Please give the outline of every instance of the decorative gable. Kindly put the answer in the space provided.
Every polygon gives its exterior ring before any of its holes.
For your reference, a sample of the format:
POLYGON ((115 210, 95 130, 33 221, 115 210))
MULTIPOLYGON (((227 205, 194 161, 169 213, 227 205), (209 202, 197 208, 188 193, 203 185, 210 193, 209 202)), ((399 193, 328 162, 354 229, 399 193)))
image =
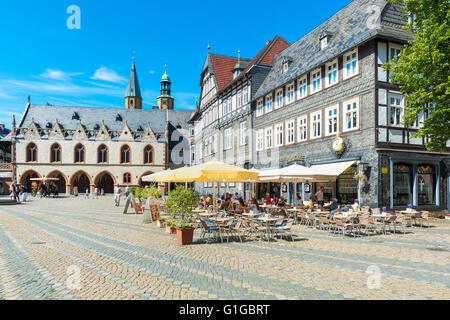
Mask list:
POLYGON ((102 123, 97 131, 96 130, 95 136, 95 140, 100 141, 107 141, 111 140, 111 136, 103 120, 102 123))
POLYGON ((78 121, 77 127, 74 132, 72 136, 73 138, 73 140, 84 141, 88 140, 88 136, 86 131, 82 124, 81 125, 81 121, 78 121))
POLYGON ((25 139, 28 140, 33 140, 40 139, 41 137, 40 129, 39 129, 37 125, 34 121, 34 119, 33 118, 27 130, 24 134, 25 139))
POLYGON ((125 123, 120 133, 119 134, 118 140, 121 141, 134 141, 133 133, 132 132, 130 128, 127 123, 127 121, 125 121, 125 123))
POLYGON ((55 124, 51 130, 48 135, 48 139, 51 140, 63 140, 65 136, 65 134, 62 127, 59 123, 57 119, 56 120, 55 124))
POLYGON ((141 141, 149 142, 153 142, 157 140, 156 136, 150 125, 150 123, 148 123, 148 125, 146 129, 142 134, 141 137, 141 141))

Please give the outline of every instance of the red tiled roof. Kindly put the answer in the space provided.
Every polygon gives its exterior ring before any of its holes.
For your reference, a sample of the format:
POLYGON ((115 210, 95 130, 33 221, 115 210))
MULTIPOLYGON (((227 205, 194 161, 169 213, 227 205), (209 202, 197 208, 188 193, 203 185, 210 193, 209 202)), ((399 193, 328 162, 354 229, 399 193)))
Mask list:
MULTIPOLYGON (((265 47, 252 59, 248 65, 239 76, 235 79, 231 79, 222 87, 224 88, 241 78, 251 67, 257 63, 265 65, 272 65, 272 63, 274 56, 290 46, 290 43, 281 37, 277 36, 272 40, 267 41, 265 47)), ((219 91, 221 90, 219 87, 219 91)))
POLYGON ((212 54, 210 55, 212 66, 219 91, 232 79, 233 75, 233 69, 237 62, 239 58, 212 54))
POLYGON ((278 54, 290 46, 290 43, 281 37, 278 37, 273 45, 270 49, 264 56, 260 62, 260 64, 268 65, 272 65, 273 59, 276 54, 278 54))

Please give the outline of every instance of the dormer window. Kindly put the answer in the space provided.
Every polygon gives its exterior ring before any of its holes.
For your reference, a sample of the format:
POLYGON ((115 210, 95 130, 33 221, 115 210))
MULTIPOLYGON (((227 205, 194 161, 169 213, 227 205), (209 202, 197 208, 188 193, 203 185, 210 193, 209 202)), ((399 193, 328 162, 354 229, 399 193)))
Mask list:
POLYGON ((282 70, 284 74, 285 73, 288 71, 289 67, 289 63, 286 61, 287 62, 283 62, 282 66, 282 70))
POLYGON ((235 70, 233 75, 233 79, 235 79, 239 76, 240 72, 240 70, 235 70))
POLYGON ((326 36, 321 39, 320 40, 320 44, 321 50, 324 50, 328 45, 328 39, 326 36))
POLYGON ((323 50, 328 47, 329 42, 331 37, 332 37, 332 33, 328 31, 323 31, 320 37, 320 49, 323 50))
POLYGON ((72 116, 72 120, 79 120, 80 118, 78 114, 79 113, 74 112, 72 116))
POLYGON ((117 114, 116 116, 116 120, 117 122, 121 122, 123 120, 120 114, 117 114))
POLYGON ((49 121, 46 125, 46 128, 49 128, 47 129, 52 128, 52 125, 49 121))

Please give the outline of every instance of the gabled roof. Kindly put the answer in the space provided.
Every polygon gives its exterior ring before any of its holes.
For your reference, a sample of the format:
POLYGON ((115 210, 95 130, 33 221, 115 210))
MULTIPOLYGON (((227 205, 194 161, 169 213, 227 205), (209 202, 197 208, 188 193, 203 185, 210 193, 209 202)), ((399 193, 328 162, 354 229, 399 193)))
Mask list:
POLYGON ((317 67, 355 47, 377 36, 398 39, 406 42, 412 39, 412 34, 401 28, 407 23, 402 18, 399 4, 388 4, 383 0, 354 0, 338 12, 287 48, 274 58, 273 67, 253 98, 257 99, 317 67), (333 34, 328 41, 328 45, 324 50, 320 50, 320 38, 325 33, 333 34), (286 73, 281 73, 283 56, 292 58, 291 65, 286 73), (380 8, 381 16, 376 20, 376 12, 373 8, 380 8))
POLYGON ((258 53, 248 64, 246 68, 241 72, 239 76, 234 79, 232 79, 222 88, 224 89, 233 83, 237 81, 243 77, 252 67, 256 65, 260 65, 271 66, 274 56, 290 46, 290 43, 278 35, 272 40, 267 41, 265 46, 258 53))
MULTIPOLYGON (((233 78, 233 70, 238 61, 238 57, 233 57, 221 55, 213 54, 208 54, 211 61, 213 72, 215 76, 218 91, 222 90, 227 83, 233 78)), ((241 58, 240 60, 246 62, 250 62, 250 60, 241 58)))
POLYGON ((136 70, 135 65, 134 59, 133 58, 132 67, 128 83, 126 90, 125 97, 137 97, 142 98, 139 84, 136 70))

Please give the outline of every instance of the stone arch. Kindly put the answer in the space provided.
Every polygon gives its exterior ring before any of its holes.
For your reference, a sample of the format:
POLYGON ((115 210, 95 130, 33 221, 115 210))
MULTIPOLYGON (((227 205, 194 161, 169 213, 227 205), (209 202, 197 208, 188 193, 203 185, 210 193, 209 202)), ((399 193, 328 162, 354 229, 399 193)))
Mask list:
POLYGON ((83 170, 79 170, 71 176, 70 181, 70 185, 72 186, 72 190, 74 190, 76 186, 78 193, 85 193, 86 189, 90 190, 90 185, 94 184, 90 176, 84 171, 83 170))
POLYGON ((139 177, 138 181, 138 185, 142 187, 153 184, 155 183, 150 182, 146 182, 142 181, 142 178, 147 175, 153 174, 155 172, 151 171, 147 171, 145 172, 139 177))
POLYGON ((105 194, 106 193, 114 193, 114 186, 118 184, 114 175, 108 171, 103 171, 98 174, 97 175, 94 181, 95 186, 99 188, 99 190, 104 189, 105 194))
MULTIPOLYGON (((32 184, 34 182, 29 179, 33 178, 42 178, 41 174, 34 170, 26 170, 21 176, 19 183, 26 186, 29 192, 31 192, 32 188, 32 184)), ((35 182, 38 183, 38 181, 35 182)))
POLYGON ((66 185, 68 184, 68 180, 66 176, 60 171, 58 170, 54 170, 47 175, 48 178, 59 178, 59 181, 54 181, 57 187, 58 193, 66 193, 66 185))

